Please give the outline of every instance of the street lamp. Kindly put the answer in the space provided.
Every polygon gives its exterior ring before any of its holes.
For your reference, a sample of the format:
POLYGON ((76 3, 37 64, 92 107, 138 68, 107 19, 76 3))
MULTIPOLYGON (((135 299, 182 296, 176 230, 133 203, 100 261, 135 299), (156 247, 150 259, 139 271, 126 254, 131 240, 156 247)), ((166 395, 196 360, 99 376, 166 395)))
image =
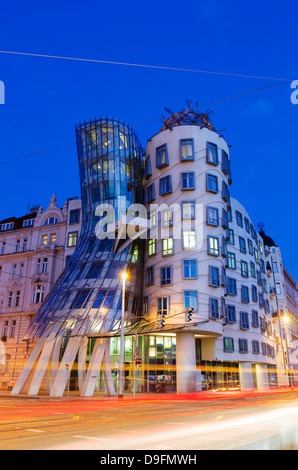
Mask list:
POLYGON ((121 323, 121 328, 120 349, 119 374, 118 396, 118 398, 123 398, 124 382, 124 330, 124 326, 125 304, 125 283, 127 278, 127 274, 128 273, 124 272, 121 274, 122 284, 122 302, 121 323))

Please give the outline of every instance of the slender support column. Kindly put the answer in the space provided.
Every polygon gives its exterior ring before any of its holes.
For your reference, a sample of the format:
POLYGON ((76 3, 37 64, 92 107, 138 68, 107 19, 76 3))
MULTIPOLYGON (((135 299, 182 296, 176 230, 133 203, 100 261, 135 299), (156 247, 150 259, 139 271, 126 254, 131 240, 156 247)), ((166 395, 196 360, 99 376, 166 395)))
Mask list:
POLYGON ((92 355, 83 385, 80 394, 82 396, 93 396, 95 386, 102 362, 106 346, 106 343, 101 339, 97 339, 94 347, 92 355))
POLYGON ((40 355, 46 340, 46 338, 40 338, 37 342, 27 361, 25 366, 20 375, 14 387, 11 392, 12 395, 15 395, 21 393, 24 388, 29 377, 31 373, 34 369, 34 366, 40 355))
POLYGON ((110 338, 103 341, 107 342, 106 343, 106 346, 104 356, 104 377, 107 394, 110 396, 114 396, 117 394, 116 393, 113 380, 111 371, 110 352, 110 338))
POLYGON ((62 396, 66 386, 69 379, 71 369, 77 352, 81 341, 81 337, 71 337, 69 340, 64 354, 58 371, 57 372, 53 385, 50 396, 59 397, 57 396, 62 396), (69 366, 69 370, 66 370, 66 364, 70 365, 69 366))
POLYGON ((269 382, 268 377, 267 366, 263 364, 256 364, 256 370, 257 384, 257 388, 260 389, 265 389, 269 387, 269 382))
POLYGON ((176 351, 177 373, 177 394, 192 393, 197 392, 197 384, 196 361, 195 342, 195 338, 194 334, 190 333, 178 333, 176 336, 176 351))
POLYGON ((249 390, 254 388, 253 381, 253 377, 252 364, 249 362, 241 362, 239 363, 239 367, 240 385, 242 390, 249 390))

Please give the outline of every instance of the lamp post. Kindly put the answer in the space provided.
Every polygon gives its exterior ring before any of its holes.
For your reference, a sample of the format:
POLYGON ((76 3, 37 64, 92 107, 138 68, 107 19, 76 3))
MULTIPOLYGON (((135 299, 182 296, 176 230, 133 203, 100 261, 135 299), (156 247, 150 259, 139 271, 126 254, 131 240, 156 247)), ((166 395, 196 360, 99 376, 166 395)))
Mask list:
POLYGON ((123 398, 124 384, 124 331, 124 327, 125 305, 125 284, 127 276, 127 275, 124 271, 121 276, 122 280, 122 303, 121 324, 121 328, 120 347, 120 351, 119 372, 119 379, 118 394, 118 398, 123 398))

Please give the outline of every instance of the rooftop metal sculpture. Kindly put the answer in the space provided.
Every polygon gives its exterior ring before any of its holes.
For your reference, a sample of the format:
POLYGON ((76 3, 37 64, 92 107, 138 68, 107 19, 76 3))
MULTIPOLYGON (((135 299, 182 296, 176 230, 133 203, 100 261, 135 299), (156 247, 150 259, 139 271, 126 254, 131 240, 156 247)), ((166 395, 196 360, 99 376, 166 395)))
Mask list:
POLYGON ((205 127, 215 132, 215 128, 212 125, 210 121, 210 116, 209 118, 211 112, 208 110, 204 113, 198 111, 198 105, 196 102, 196 109, 192 109, 190 101, 186 100, 186 105, 185 109, 179 112, 175 113, 166 107, 165 110, 171 115, 168 119, 163 116, 163 121, 164 125, 161 130, 171 129, 178 126, 183 125, 191 124, 191 125, 195 124, 200 126, 205 127))

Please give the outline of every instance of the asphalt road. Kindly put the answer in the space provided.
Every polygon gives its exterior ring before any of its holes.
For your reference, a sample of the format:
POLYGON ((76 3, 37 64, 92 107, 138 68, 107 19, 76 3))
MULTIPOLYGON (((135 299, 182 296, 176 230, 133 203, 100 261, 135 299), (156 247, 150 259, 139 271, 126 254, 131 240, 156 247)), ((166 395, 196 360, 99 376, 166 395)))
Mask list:
POLYGON ((146 450, 150 451, 195 450, 279 450, 298 448, 298 392, 288 390, 281 393, 228 394, 205 396, 178 397, 174 395, 146 396, 135 399, 126 396, 123 400, 98 398, 64 398, 60 399, 7 397, 0 397, 0 450, 96 450, 105 451, 146 450))

